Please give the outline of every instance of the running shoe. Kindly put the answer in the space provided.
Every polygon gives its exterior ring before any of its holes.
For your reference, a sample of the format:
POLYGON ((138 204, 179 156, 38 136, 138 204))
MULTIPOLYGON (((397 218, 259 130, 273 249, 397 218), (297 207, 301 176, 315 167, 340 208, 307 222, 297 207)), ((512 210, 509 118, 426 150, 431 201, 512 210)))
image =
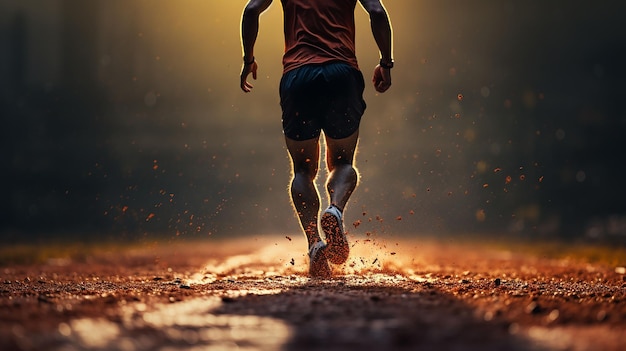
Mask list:
POLYGON ((321 219, 321 226, 326 238, 327 246, 328 246, 326 254, 329 261, 334 264, 342 264, 348 259, 349 253, 349 244, 343 228, 342 215, 341 211, 335 206, 331 205, 323 212, 321 219))
POLYGON ((327 245, 321 240, 311 246, 309 250, 309 275, 314 278, 327 278, 331 277, 331 270, 328 264, 326 254, 327 245))

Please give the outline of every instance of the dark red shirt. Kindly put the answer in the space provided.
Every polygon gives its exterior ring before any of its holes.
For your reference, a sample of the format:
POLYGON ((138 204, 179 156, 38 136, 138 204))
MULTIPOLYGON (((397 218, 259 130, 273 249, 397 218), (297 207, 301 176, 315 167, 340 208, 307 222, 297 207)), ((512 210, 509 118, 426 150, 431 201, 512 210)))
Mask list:
POLYGON ((358 69, 357 59, 355 53, 355 26, 354 13, 357 0, 281 0, 283 6, 284 18, 285 52, 283 59, 284 72, 309 64, 320 64, 335 61, 345 62, 358 69))

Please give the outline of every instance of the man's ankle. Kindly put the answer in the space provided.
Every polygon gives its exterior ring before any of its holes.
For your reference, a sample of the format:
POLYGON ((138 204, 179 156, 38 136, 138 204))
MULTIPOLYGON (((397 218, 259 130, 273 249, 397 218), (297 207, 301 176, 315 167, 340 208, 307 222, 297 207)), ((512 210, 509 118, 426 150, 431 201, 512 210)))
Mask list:
POLYGON ((340 213, 343 214, 343 208, 342 208, 334 203, 330 203, 332 204, 329 206, 334 207, 338 210, 339 210, 340 213))

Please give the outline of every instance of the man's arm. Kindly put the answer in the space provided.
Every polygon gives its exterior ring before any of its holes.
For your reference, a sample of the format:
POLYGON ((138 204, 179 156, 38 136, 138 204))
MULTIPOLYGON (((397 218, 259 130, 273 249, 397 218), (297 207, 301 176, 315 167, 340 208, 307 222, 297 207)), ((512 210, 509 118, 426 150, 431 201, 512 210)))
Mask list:
POLYGON ((247 80, 248 75, 251 73, 256 81, 258 67, 254 57, 254 46, 257 38, 259 26, 259 18, 261 13, 269 7, 273 0, 250 0, 243 11, 241 25, 241 31, 243 55, 243 60, 244 62, 240 78, 240 87, 245 92, 250 92, 253 87, 247 80))
POLYGON ((390 68, 393 64, 392 51, 392 31, 390 21, 386 11, 380 0, 359 0, 364 8, 369 14, 372 32, 376 43, 380 52, 382 66, 378 64, 374 71, 373 81, 375 88, 378 92, 385 92, 391 85, 391 77, 390 68))

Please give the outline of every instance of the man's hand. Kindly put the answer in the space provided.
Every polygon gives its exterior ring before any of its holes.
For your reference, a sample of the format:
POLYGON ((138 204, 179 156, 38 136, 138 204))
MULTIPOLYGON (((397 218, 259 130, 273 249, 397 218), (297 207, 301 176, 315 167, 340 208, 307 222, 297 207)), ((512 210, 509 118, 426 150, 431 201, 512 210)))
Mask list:
POLYGON ((240 87, 243 91, 247 93, 251 91, 253 87, 253 85, 248 82, 247 79, 249 74, 252 73, 252 76, 255 81, 257 78, 257 72, 258 66, 255 60, 254 62, 250 64, 246 64, 244 63, 241 74, 240 81, 240 87))
POLYGON ((389 68, 384 68, 379 65, 377 65, 374 70, 373 79, 372 79, 376 92, 383 93, 389 89, 391 85, 391 74, 389 68))

